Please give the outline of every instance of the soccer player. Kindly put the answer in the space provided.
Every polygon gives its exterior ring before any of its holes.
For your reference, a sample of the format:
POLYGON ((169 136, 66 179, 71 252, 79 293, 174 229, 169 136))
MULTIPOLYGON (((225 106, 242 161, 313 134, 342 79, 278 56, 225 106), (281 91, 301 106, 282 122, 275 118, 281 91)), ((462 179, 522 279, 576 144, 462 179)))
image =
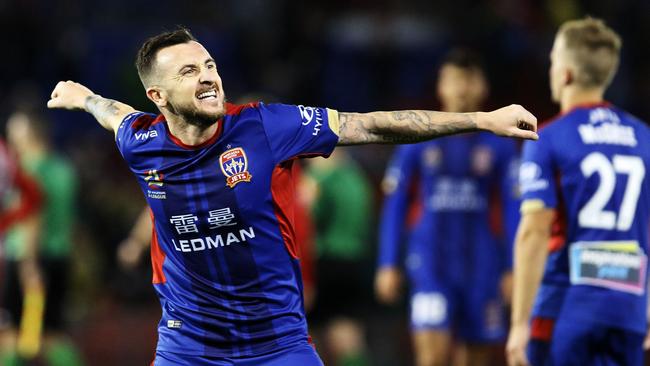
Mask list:
POLYGON ((515 246, 514 287, 511 328, 507 348, 509 365, 641 365, 643 361, 642 344, 646 330, 646 295, 648 227, 650 196, 647 174, 650 161, 650 130, 643 122, 604 100, 603 96, 617 69, 621 45, 620 37, 602 21, 593 17, 565 22, 557 33, 551 53, 550 82, 553 100, 560 104, 562 113, 541 130, 539 142, 524 144, 520 178, 522 193, 521 217, 515 246))
MULTIPOLYGON (((487 133, 476 133, 444 138, 426 142, 398 147, 388 168, 383 185, 386 196, 381 218, 379 260, 375 286, 380 302, 394 303, 399 297, 402 276, 400 268, 400 245, 407 237, 406 268, 410 285, 411 326, 414 338, 415 357, 417 366, 447 365, 451 354, 452 338, 456 338, 455 365, 490 365, 491 347, 505 340, 506 330, 500 284, 510 278, 510 248, 518 220, 516 191, 512 172, 516 170, 516 143, 487 133)), ((476 111, 488 94, 488 86, 479 58, 467 49, 457 49, 450 52, 441 64, 437 87, 443 110, 450 112, 476 111)))
POLYGON ((58 83, 52 92, 48 107, 84 110, 92 114, 101 125, 115 134, 117 146, 136 177, 152 211, 155 231, 152 240, 153 283, 163 310, 154 365, 317 365, 322 363, 309 342, 301 295, 302 291, 293 225, 294 181, 291 174, 294 159, 306 156, 329 155, 337 144, 392 143, 424 140, 443 135, 485 129, 502 135, 536 139, 536 118, 520 106, 511 106, 487 113, 448 113, 428 111, 341 113, 330 109, 262 103, 236 106, 225 102, 224 89, 214 60, 207 51, 187 30, 181 29, 156 36, 146 41, 138 52, 136 65, 148 97, 162 113, 158 116, 137 111, 125 104, 101 97, 82 85, 71 81, 58 83))
POLYGON ((41 222, 38 213, 42 203, 42 196, 36 182, 24 173, 15 159, 9 152, 3 140, 0 138, 0 248, 4 249, 4 239, 7 229, 18 223, 22 223, 25 229, 24 246, 24 255, 19 262, 5 261, 4 254, 0 252, 2 270, 2 294, 0 294, 0 365, 17 365, 21 358, 17 352, 17 332, 13 326, 18 319, 12 318, 11 303, 12 299, 9 295, 9 280, 5 274, 14 268, 22 289, 42 288, 42 281, 37 261, 37 242, 40 232, 40 226, 41 222))
MULTIPOLYGON (((61 365, 74 366, 82 364, 81 357, 65 332, 64 319, 65 302, 69 280, 70 257, 72 252, 72 231, 74 223, 75 194, 77 183, 76 175, 69 161, 64 157, 54 152, 50 145, 49 126, 41 117, 33 113, 15 112, 9 117, 7 125, 7 140, 18 155, 23 169, 33 178, 37 179, 43 195, 43 206, 41 212, 41 230, 38 240, 38 256, 45 287, 46 301, 44 316, 44 355, 50 365, 61 365)), ((22 225, 16 225, 7 234, 5 249, 5 255, 9 260, 6 298, 11 304, 9 308, 14 319, 20 319, 21 310, 27 302, 20 290, 16 266, 26 254, 25 245, 26 228, 22 225)))

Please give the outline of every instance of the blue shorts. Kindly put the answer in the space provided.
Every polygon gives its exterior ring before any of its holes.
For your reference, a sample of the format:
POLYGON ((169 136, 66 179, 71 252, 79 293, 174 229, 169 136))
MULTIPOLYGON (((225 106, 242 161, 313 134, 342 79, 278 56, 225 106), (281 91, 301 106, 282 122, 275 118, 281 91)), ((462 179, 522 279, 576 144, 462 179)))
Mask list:
POLYGON ((471 343, 495 343, 502 342, 506 335, 506 317, 499 287, 500 274, 492 273, 484 278, 481 283, 475 282, 454 286, 445 281, 439 279, 429 271, 423 268, 410 272, 411 282, 411 292, 410 304, 411 326, 414 331, 427 330, 436 330, 453 332, 459 339, 471 343))
POLYGON ((536 330, 532 329, 532 334, 527 351, 528 358, 532 366, 570 366, 574 365, 625 366, 643 366, 643 342, 645 335, 639 333, 579 319, 564 319, 553 325, 551 338, 547 340, 533 336, 536 330))
POLYGON ((182 365, 193 366, 323 366, 323 363, 312 345, 304 343, 298 346, 286 349, 281 351, 259 356, 235 358, 228 358, 186 355, 177 353, 157 351, 155 359, 151 366, 178 366, 182 365))

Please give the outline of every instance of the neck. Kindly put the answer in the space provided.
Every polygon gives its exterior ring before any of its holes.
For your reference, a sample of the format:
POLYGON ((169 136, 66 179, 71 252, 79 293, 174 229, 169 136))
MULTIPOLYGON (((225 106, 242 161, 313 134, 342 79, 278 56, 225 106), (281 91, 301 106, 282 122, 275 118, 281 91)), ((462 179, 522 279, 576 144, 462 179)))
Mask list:
POLYGON ((595 104, 603 102, 604 98, 604 89, 600 88, 583 89, 573 86, 568 86, 562 93, 560 103, 562 114, 578 106, 588 104, 595 104))
POLYGON ((216 121, 210 125, 206 126, 200 126, 189 123, 180 117, 169 113, 163 113, 167 122, 170 133, 184 144, 190 146, 199 145, 210 139, 215 134, 218 127, 218 122, 216 121))

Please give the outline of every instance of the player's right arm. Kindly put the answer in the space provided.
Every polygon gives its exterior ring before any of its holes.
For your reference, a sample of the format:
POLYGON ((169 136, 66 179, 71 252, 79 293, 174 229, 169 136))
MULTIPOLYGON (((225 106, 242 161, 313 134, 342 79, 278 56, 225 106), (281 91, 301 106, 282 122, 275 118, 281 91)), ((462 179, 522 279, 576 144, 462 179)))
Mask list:
POLYGON ((96 94, 83 85, 72 81, 61 81, 55 87, 47 104, 48 108, 58 108, 72 110, 82 110, 92 114, 101 126, 115 134, 119 126, 126 116, 137 111, 129 105, 110 99, 108 99, 96 94))
POLYGON ((398 147, 388 167, 382 186, 385 196, 380 222, 378 265, 375 281, 375 290, 377 298, 382 302, 389 304, 396 302, 400 297, 403 276, 398 264, 400 243, 402 242, 406 215, 407 213, 409 188, 414 178, 417 158, 413 151, 418 150, 413 146, 398 147))

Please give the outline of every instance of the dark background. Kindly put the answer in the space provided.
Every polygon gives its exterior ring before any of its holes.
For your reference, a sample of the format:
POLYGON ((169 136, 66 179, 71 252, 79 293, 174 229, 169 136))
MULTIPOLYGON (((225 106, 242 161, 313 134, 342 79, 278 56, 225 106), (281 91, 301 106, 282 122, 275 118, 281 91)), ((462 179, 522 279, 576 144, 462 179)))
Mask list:
MULTIPOLYGON (((606 98, 645 120, 650 120, 650 0, 548 0, 459 0, 449 1, 343 0, 316 1, 262 0, 207 1, 135 0, 86 1, 0 0, 0 128, 10 113, 18 107, 40 110, 51 119, 57 150, 73 159, 80 178, 75 253, 75 278, 68 314, 73 333, 90 365, 143 365, 153 356, 159 308, 150 285, 150 266, 146 262, 136 271, 121 271, 115 262, 115 247, 126 235, 145 201, 113 143, 112 136, 85 114, 45 110, 45 103, 57 80, 79 80, 99 94, 128 103, 141 110, 156 111, 146 98, 132 62, 143 39, 179 24, 189 27, 215 58, 230 101, 261 98, 295 104, 325 106, 344 111, 363 111, 437 107, 434 85, 439 58, 452 46, 467 45, 482 53, 489 75, 491 95, 486 109, 513 103, 523 104, 541 120, 554 116, 558 108, 550 102, 548 83, 549 52, 559 23, 589 14, 603 19, 623 36, 622 64, 606 98)), ((407 364, 410 360, 404 307, 374 309, 384 320, 369 329, 370 349, 379 365, 407 364)), ((378 190, 378 183, 392 148, 383 146, 350 149, 378 190)))

